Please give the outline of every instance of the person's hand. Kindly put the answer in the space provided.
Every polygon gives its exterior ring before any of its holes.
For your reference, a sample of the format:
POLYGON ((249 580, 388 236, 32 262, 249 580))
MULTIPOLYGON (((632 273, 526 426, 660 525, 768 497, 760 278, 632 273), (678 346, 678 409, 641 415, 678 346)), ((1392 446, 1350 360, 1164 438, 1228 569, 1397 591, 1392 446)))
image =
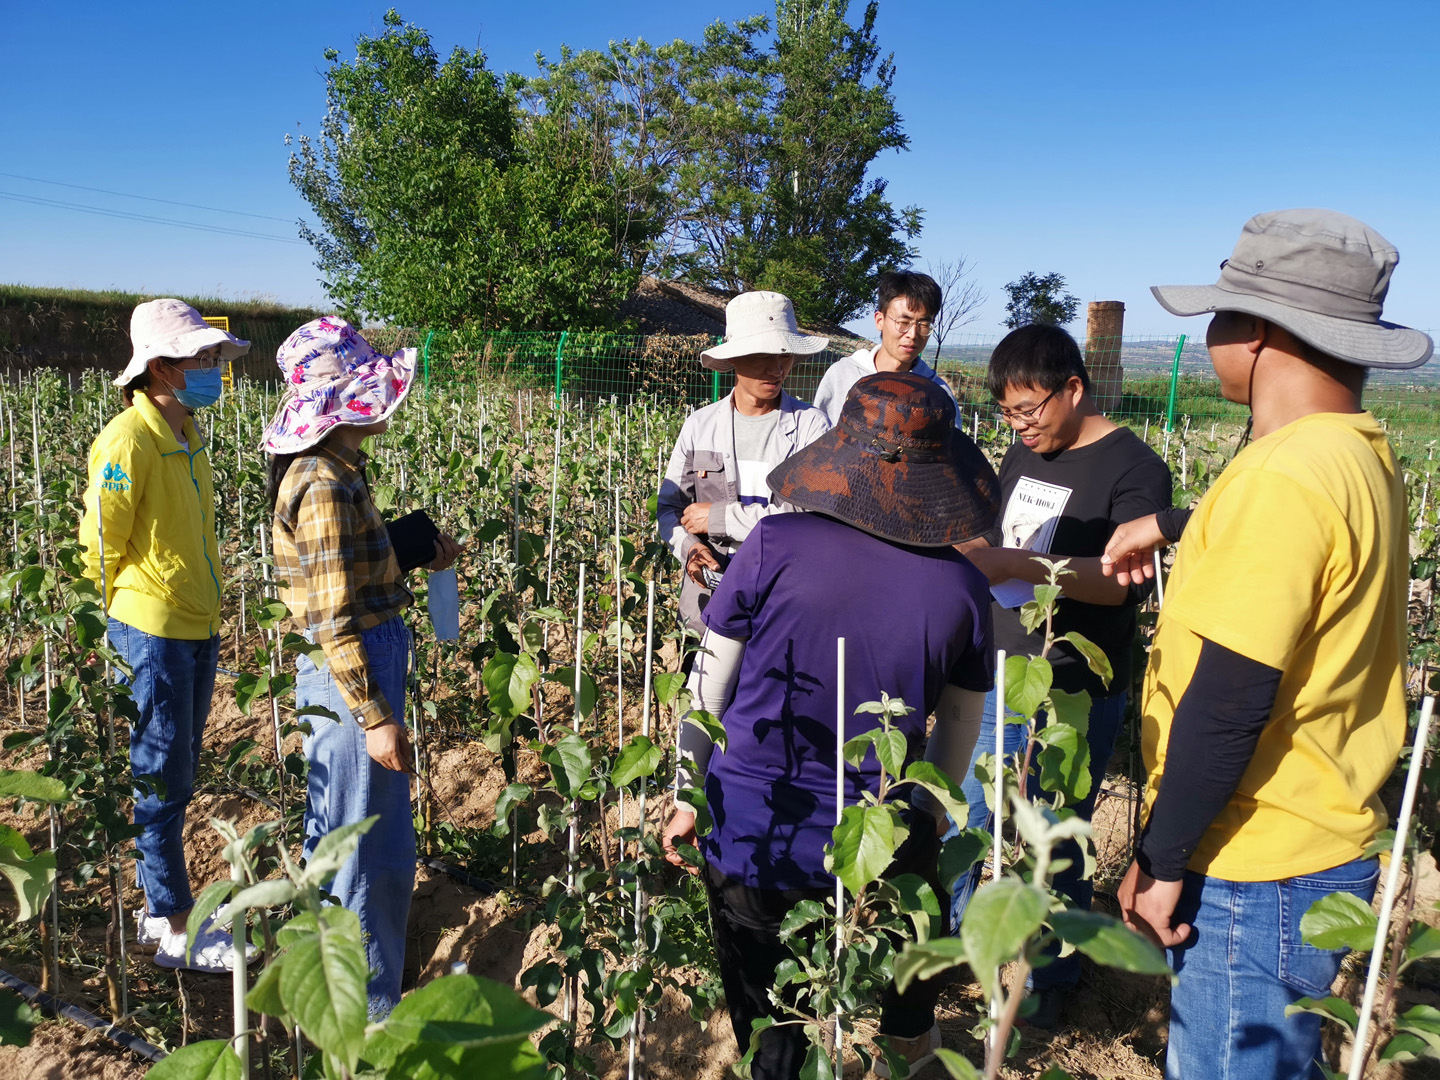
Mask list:
POLYGON ((441 533, 434 541, 436 557, 427 567, 430 571, 438 571, 452 566, 466 545, 460 544, 447 533, 441 533))
POLYGON ((390 721, 365 730, 367 753, 372 760, 384 767, 393 771, 409 773, 413 771, 414 754, 406 729, 399 721, 390 721))
POLYGON ((1152 514, 1122 524, 1116 528, 1101 558, 1101 571, 1104 576, 1115 576, 1120 585, 1129 586, 1154 577, 1153 553, 1167 543, 1159 528, 1157 515, 1152 514))
POLYGON ((707 568, 717 573, 721 571, 720 563, 712 551, 704 543, 697 543, 690 549, 686 560, 685 573, 698 585, 708 588, 702 574, 702 568, 707 568))
POLYGON ((1162 948, 1174 948, 1189 938, 1191 931, 1190 924, 1174 924, 1174 914, 1182 892, 1182 881, 1166 882, 1157 880, 1144 873, 1136 862, 1132 863, 1117 892, 1123 920, 1126 926, 1142 934, 1162 948))
POLYGON ((967 558, 986 576, 990 584, 994 585, 1018 576, 1015 572, 1015 560, 1017 549, 977 547, 965 553, 967 558))
POLYGON ((702 535, 708 533, 708 519, 712 503, 692 503, 686 507, 681 516, 681 523, 687 532, 693 535, 702 535))
POLYGON ((695 829, 695 812, 678 805, 662 832, 662 843, 666 860, 693 875, 698 875, 699 868, 689 863, 680 855, 678 848, 681 844, 695 846, 697 839, 695 829))

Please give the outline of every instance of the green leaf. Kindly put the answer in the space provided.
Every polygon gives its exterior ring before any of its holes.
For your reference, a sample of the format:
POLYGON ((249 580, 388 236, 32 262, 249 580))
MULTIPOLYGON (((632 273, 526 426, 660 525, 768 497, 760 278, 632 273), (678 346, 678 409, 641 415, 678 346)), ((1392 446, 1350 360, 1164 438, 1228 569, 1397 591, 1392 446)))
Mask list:
POLYGON ((522 802, 532 796, 533 790, 529 784, 513 783, 507 786, 497 800, 493 811, 494 821, 492 832, 499 837, 509 835, 510 829, 509 816, 512 806, 522 802))
POLYGON ((1327 895, 1314 902, 1302 917, 1300 927, 1303 940, 1315 948, 1330 950, 1345 948, 1367 952, 1373 947, 1378 918, 1368 904, 1349 892, 1336 892, 1327 895))
POLYGON ((1416 920, 1411 926, 1401 969, 1416 961, 1440 955, 1440 930, 1416 920))
POLYGON ((799 1074, 801 1080, 834 1080, 834 1071, 827 1051, 823 1044, 811 1042, 807 1048, 806 1057, 799 1074))
POLYGON ((641 776, 648 777, 652 775, 663 760, 664 754, 661 748, 657 746, 647 737, 642 735, 634 738, 624 747, 619 755, 611 776, 612 784, 623 787, 641 776))
POLYGON ((216 914, 216 926, 227 927, 237 914, 253 908, 269 909, 289 903, 298 894, 295 886, 284 878, 259 882, 243 889, 216 914))
POLYGON ((360 821, 332 830, 319 840, 296 884, 300 888, 324 884, 348 861, 358 846, 362 835, 370 830, 378 819, 379 815, 372 815, 360 821))
POLYGON ((877 758, 884 769, 891 777, 898 778, 903 775, 905 768, 905 761, 908 751, 908 744, 903 732, 890 727, 891 729, 876 731, 874 746, 877 758))
POLYGON ((1379 1061, 1398 1062, 1420 1058, 1440 1056, 1432 1053, 1433 1048, 1430 1042, 1421 1035, 1402 1029, 1389 1040, 1379 1055, 1379 1061))
POLYGON ((891 805, 867 806, 846 806, 841 822, 834 827, 830 869, 853 895, 878 878, 893 861, 895 851, 908 835, 909 830, 904 826, 897 810, 891 805))
POLYGON ((246 1004, 251 1010, 288 1020, 289 1017, 280 995, 279 985, 287 954, 281 952, 258 975, 253 986, 246 996, 246 1004))
POLYGON ((237 676, 234 683, 234 691, 236 704, 242 713, 249 717, 254 699, 267 691, 269 683, 269 674, 258 674, 246 672, 237 676))
MULTIPOLYGON (((584 672, 582 667, 580 679, 579 712, 582 718, 590 716, 594 709, 599 695, 597 686, 589 674, 584 672)), ((546 677, 547 681, 561 685, 573 695, 575 687, 575 672, 573 666, 557 669, 546 677)))
POLYGON ((942 1063, 950 1076, 956 1080, 981 1080, 983 1074, 966 1059, 956 1052, 942 1047, 935 1051, 936 1058, 942 1063))
POLYGON ((20 832, 0 823, 0 873, 10 884, 14 891, 17 903, 16 922, 24 922, 39 915, 54 885, 57 874, 56 858, 54 852, 33 853, 20 832))
POLYGON ((243 1080, 241 1062, 227 1040, 207 1040, 177 1049, 152 1067, 145 1075, 152 1080, 243 1080))
POLYGON ((1096 963, 1134 973, 1155 975, 1171 973, 1164 955, 1155 945, 1114 918, 1103 914, 1071 909, 1051 913, 1049 922, 1061 940, 1072 945, 1096 963))
POLYGON ((1075 728, 1053 721, 1038 732, 1037 738, 1043 747, 1037 756, 1042 790, 1059 791, 1065 795, 1067 803, 1079 802, 1089 794, 1092 784, 1090 769, 1091 762, 1088 742, 1075 728))
POLYGON ((24 1047, 30 1043, 32 1030, 40 1018, 40 1014, 22 998, 8 989, 0 989, 0 1046, 8 1045, 24 1047))
POLYGON ((858 767, 865 758, 874 744, 880 729, 871 729, 849 739, 842 745, 842 759, 852 765, 858 767))
POLYGON ((653 674, 652 683, 657 701, 663 706, 669 706, 673 704, 681 688, 685 686, 686 676, 681 672, 661 672, 653 674))
POLYGON ((1113 670, 1110 662, 1102 649, 1076 631, 1071 631, 1059 636, 1061 640, 1068 641, 1086 661, 1089 669, 1101 679, 1104 686, 1108 688, 1113 678, 1113 670))
POLYGON ((682 722, 693 724, 705 732, 715 746, 724 751, 727 740, 723 723, 707 712, 702 710, 692 710, 683 717, 682 722))
POLYGON ((1023 946, 1040 928, 1047 914, 1048 900, 1043 893, 1014 879, 1005 878, 987 883, 974 893, 961 924, 961 938, 974 975, 991 998, 1000 992, 998 969, 1001 965, 1018 957, 1023 946))
POLYGON ((938 937, 924 943, 908 942, 894 962, 894 976, 896 987, 902 993, 907 990, 911 982, 917 979, 927 979, 965 963, 968 959, 962 940, 954 937, 938 937))
POLYGON ((1326 1019, 1342 1023, 1353 1032, 1358 1022, 1358 1015, 1354 1006, 1345 999, 1333 996, 1328 996, 1319 1000, 1309 997, 1302 997, 1284 1010, 1287 1017, 1296 1013, 1307 1012, 1319 1015, 1326 1019))
POLYGON ((993 845, 993 835, 987 831, 979 828, 962 828, 960 832, 943 843, 940 852, 938 872, 941 884, 948 890, 953 891, 956 881, 976 864, 984 859, 993 845))
POLYGON ((232 880, 221 880, 214 881, 204 889, 192 907, 187 918, 187 959, 199 933, 205 922, 233 893, 238 884, 232 880))
POLYGON ((911 763, 905 770, 904 779, 913 782, 926 789, 942 806, 952 822, 963 823, 968 818, 968 806, 962 788, 930 761, 920 760, 911 763))
POLYGON ((285 1007, 309 1039, 319 1048, 341 1060, 351 1072, 355 1071, 364 1041, 368 1004, 366 989, 369 971, 360 937, 322 929, 318 934, 302 938, 289 948, 280 978, 280 996, 285 1007))
POLYGON ((542 751, 541 757, 550 767, 556 789, 563 795, 568 797, 575 796, 583 784, 589 779, 592 765, 592 755, 588 744, 582 736, 572 733, 542 751))
POLYGON ((454 975, 436 979, 405 996, 381 1027, 366 1042, 363 1056, 368 1062, 395 1075, 413 1076, 418 1074, 392 1069, 398 1057, 411 1047, 426 1043, 436 1044, 454 1063, 473 1062, 478 1072, 471 1075, 500 1075, 483 1066, 481 1055, 513 1055, 519 1043, 527 1041, 527 1036, 554 1018, 530 1005, 511 988, 478 976, 454 975))
POLYGON ((1399 1015, 1398 1020, 1401 1025, 1407 1028, 1440 1036, 1440 1010, 1430 1005, 1420 1004, 1411 1007, 1399 1015))
POLYGON ((1042 657, 1029 658, 1017 656, 1007 658, 1005 669, 1005 694, 1007 708, 1025 718, 1033 717, 1049 694, 1053 681, 1053 672, 1050 663, 1042 657))
POLYGON ((56 778, 25 770, 0 769, 0 798, 20 798, 35 802, 55 804, 67 801, 69 795, 65 784, 56 778))
POLYGON ((486 664, 482 674, 482 681, 489 697, 491 708, 499 715, 512 718, 522 714, 531 708, 531 689, 540 681, 541 675, 533 657, 526 653, 515 655, 501 651, 494 654, 486 664))
POLYGON ((1082 735, 1088 735, 1089 716, 1092 705, 1091 695, 1085 691, 1071 693, 1053 688, 1049 697, 1049 712, 1052 720, 1072 727, 1082 735))

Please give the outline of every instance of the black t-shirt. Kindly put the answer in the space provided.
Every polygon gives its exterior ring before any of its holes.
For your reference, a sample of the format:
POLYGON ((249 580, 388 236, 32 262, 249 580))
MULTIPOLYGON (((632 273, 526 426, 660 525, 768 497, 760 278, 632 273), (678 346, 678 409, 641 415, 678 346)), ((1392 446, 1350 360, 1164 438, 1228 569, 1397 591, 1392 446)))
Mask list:
MULTIPOLYGON (((1047 455, 1038 454, 1017 441, 1008 451, 999 470, 1002 510, 998 526, 985 536, 992 546, 1027 547, 1048 557, 1099 557, 1116 526, 1170 506, 1172 494, 1170 471, 1161 458, 1128 428, 1120 428, 1093 443, 1047 455)), ((1076 630, 1104 650, 1115 673, 1108 689, 1090 672, 1083 658, 1066 642, 1059 642, 1050 654, 1056 688, 1071 692, 1087 690, 1094 696, 1127 690, 1131 676, 1131 649, 1136 630, 1135 609, 1154 585, 1131 586, 1126 603, 1118 606, 1094 605, 1061 596, 1054 621, 1057 635, 1076 630)), ((994 642, 1009 655, 1039 655, 1043 646, 1042 633, 1026 634, 1016 610, 1006 609, 993 604, 994 642)))

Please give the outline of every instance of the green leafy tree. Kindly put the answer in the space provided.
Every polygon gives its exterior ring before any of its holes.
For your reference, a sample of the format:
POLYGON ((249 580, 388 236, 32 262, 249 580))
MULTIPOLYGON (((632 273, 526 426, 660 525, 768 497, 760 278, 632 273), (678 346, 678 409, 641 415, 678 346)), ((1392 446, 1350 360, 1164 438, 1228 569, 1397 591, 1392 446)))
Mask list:
POLYGON ((426 32, 389 11, 381 35, 359 38, 352 62, 327 50, 327 110, 318 139, 302 135, 290 162, 290 178, 319 218, 320 229, 301 228, 315 247, 328 290, 346 311, 420 325, 546 328, 573 324, 604 325, 635 282, 636 272, 622 264, 612 192, 594 168, 590 133, 568 122, 565 113, 524 113, 516 97, 520 84, 487 70, 483 53, 458 48, 442 64, 426 32))
POLYGON ((1066 283, 1064 277, 1055 271, 1042 276, 1029 271, 1018 279, 1003 286, 1010 298, 1005 308, 1007 315, 1003 325, 1013 330, 1033 323, 1062 326, 1074 320, 1078 311, 1079 299, 1065 291, 1066 283))
POLYGON ((769 27, 763 19, 709 27, 679 107, 695 144, 677 174, 676 247, 669 261, 683 276, 727 289, 773 288, 790 295, 801 318, 842 322, 864 309, 872 296, 874 276, 884 268, 909 264, 915 253, 910 243, 920 233, 922 212, 914 206, 896 210, 886 195, 887 182, 869 172, 880 153, 909 146, 891 90, 895 70, 892 56, 881 60, 874 27, 878 4, 871 0, 858 27, 847 21, 848 0, 780 0, 773 49, 763 52, 756 39, 769 27))

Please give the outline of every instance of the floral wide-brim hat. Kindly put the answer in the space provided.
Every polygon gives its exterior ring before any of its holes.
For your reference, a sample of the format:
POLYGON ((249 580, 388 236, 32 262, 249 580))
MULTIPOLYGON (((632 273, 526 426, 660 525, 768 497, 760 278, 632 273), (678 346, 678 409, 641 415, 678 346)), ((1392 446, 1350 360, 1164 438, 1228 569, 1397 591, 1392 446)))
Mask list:
POLYGON ((276 361, 287 387, 278 411, 264 433, 260 448, 272 454, 293 454, 314 446, 339 425, 366 426, 389 418, 405 399, 415 379, 418 351, 409 347, 389 357, 376 352, 352 325, 340 318, 322 317, 305 324, 291 334, 277 352, 276 361))

